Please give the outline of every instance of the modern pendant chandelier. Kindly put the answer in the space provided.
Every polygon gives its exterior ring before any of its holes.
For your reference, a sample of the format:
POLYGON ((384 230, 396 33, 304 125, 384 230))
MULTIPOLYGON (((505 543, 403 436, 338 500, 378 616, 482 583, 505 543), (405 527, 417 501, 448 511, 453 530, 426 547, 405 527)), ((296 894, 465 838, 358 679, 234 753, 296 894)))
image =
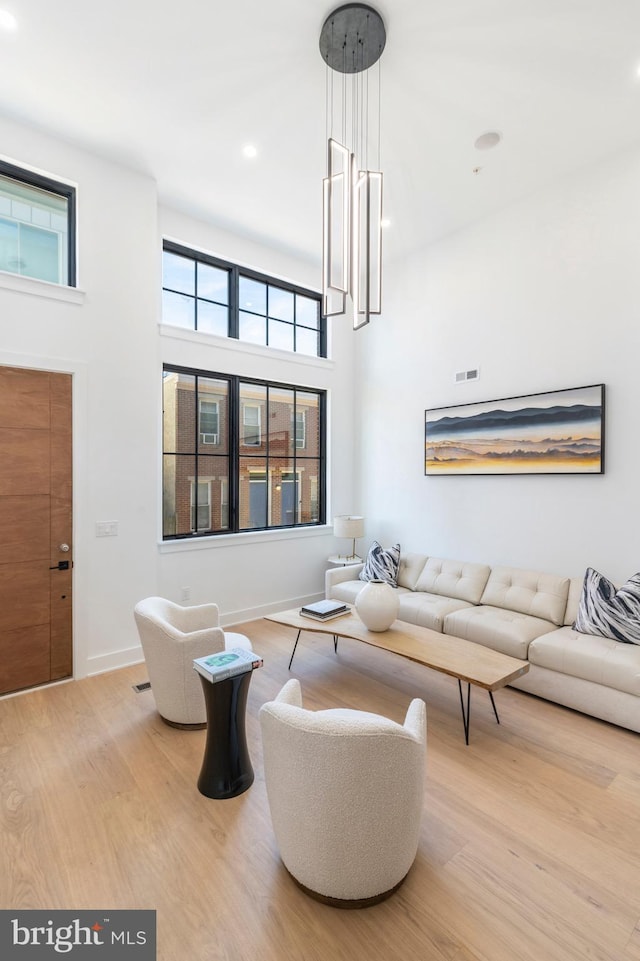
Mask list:
POLYGON ((381 17, 370 5, 350 3, 336 9, 326 19, 320 35, 320 51, 327 68, 327 175, 323 182, 323 313, 328 317, 348 312, 348 299, 352 301, 354 330, 368 324, 371 314, 381 314, 382 238, 381 234, 383 177, 380 169, 380 58, 386 42, 386 31, 381 17), (370 68, 376 64, 376 76, 370 81, 370 68))

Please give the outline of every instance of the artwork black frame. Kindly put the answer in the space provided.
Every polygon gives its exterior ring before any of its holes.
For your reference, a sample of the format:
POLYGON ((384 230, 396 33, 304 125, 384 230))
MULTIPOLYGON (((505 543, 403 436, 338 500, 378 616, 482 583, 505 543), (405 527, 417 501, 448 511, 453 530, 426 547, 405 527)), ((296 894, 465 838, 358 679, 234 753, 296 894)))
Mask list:
POLYGON ((605 398, 605 384, 598 384, 425 410, 425 475, 595 474, 604 474, 605 398))

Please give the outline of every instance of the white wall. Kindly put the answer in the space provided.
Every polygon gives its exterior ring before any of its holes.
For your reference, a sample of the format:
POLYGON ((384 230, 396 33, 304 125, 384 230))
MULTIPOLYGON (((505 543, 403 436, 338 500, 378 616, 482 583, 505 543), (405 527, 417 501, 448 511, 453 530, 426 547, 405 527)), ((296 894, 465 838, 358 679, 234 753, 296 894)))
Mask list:
POLYGON ((198 542, 196 548, 161 544, 161 369, 163 361, 248 374, 326 388, 330 391, 330 479, 336 492, 329 510, 355 511, 353 472, 353 393, 351 380, 352 342, 337 330, 341 361, 304 361, 259 350, 248 351, 178 335, 160 327, 161 243, 162 233, 301 284, 315 286, 315 272, 309 265, 164 210, 160 225, 156 185, 151 179, 0 116, 2 157, 77 185, 80 293, 62 296, 59 288, 0 273, 0 364, 72 372, 74 380, 74 668, 77 678, 142 659, 132 611, 137 600, 156 592, 179 601, 182 587, 191 587, 191 603, 217 600, 226 622, 321 594, 326 557, 336 549, 330 527, 296 534, 288 532, 198 542), (96 521, 117 520, 118 537, 95 537, 96 521))
POLYGON ((640 242, 640 150, 635 150, 576 174, 386 270, 386 291, 383 317, 358 334, 362 453, 361 463, 362 509, 370 519, 370 531, 385 543, 399 541, 405 550, 580 575, 589 564, 619 582, 640 569, 640 517, 637 507, 640 466, 637 419, 640 408, 640 242), (606 473, 602 476, 424 476, 424 409, 591 384, 606 384, 606 473), (453 372, 480 367, 480 381, 455 386, 453 372))
POLYGON ((0 119, 0 142, 5 157, 77 184, 79 253, 78 287, 85 291, 80 303, 71 303, 40 295, 47 287, 34 281, 23 286, 37 293, 9 289, 0 281, 0 363, 67 371, 73 373, 74 435, 74 655, 76 676, 117 666, 136 656, 137 641, 131 611, 136 600, 155 589, 157 577, 156 506, 153 494, 156 481, 156 414, 158 263, 156 186, 149 179, 9 121, 0 119), (118 537, 95 538, 95 523, 102 520, 118 520, 118 537))

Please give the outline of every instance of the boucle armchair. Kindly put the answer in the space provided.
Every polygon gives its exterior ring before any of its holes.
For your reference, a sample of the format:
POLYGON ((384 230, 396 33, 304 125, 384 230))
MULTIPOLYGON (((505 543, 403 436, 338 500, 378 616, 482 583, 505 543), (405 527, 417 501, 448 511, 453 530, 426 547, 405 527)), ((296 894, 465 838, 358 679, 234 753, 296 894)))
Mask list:
POLYGON ((399 887, 413 864, 417 851, 423 802, 426 753, 426 706, 421 699, 412 700, 403 725, 378 715, 349 709, 310 711, 303 708, 299 681, 290 679, 274 700, 263 705, 260 711, 266 787, 275 836, 284 866, 305 892, 325 902, 340 907, 363 907, 382 901, 399 887))
POLYGON ((239 647, 251 650, 251 643, 243 634, 224 631, 219 625, 219 607, 214 603, 187 607, 183 607, 161 597, 149 597, 136 604, 134 615, 157 708, 163 720, 171 726, 183 728, 206 728, 206 707, 199 674, 193 669, 193 659, 230 648, 239 647))

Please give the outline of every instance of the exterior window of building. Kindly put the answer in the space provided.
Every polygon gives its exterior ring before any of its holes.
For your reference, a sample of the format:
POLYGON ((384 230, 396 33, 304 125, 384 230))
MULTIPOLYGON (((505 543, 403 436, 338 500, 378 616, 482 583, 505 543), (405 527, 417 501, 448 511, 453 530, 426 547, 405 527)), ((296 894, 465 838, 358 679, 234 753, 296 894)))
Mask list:
POLYGON ((163 248, 163 323, 170 325, 238 339, 247 342, 312 356, 326 356, 326 326, 320 310, 321 298, 317 293, 249 270, 165 240, 163 248))
POLYGON ((297 449, 305 449, 306 410, 296 410, 295 415, 295 445, 297 449))
POLYGON ((218 445, 219 440, 219 405, 217 401, 206 400, 201 398, 199 402, 199 418, 200 444, 218 445))
POLYGON ((243 406, 243 441, 244 446, 255 446, 259 447, 261 442, 261 407, 254 404, 245 403, 243 406))
POLYGON ((75 241, 75 188, 4 162, 0 161, 0 270, 65 286, 76 286, 75 241))
POLYGON ((229 528, 229 510, 228 487, 228 480, 224 477, 220 482, 220 493, 221 515, 221 522, 220 527, 224 530, 229 528))
POLYGON ((165 539, 199 535, 324 524, 325 481, 325 396, 323 391, 167 366, 163 373, 163 535, 165 539), (216 434, 215 446, 209 439, 216 434))
POLYGON ((208 531, 211 526, 210 481, 191 481, 191 531, 208 531))

